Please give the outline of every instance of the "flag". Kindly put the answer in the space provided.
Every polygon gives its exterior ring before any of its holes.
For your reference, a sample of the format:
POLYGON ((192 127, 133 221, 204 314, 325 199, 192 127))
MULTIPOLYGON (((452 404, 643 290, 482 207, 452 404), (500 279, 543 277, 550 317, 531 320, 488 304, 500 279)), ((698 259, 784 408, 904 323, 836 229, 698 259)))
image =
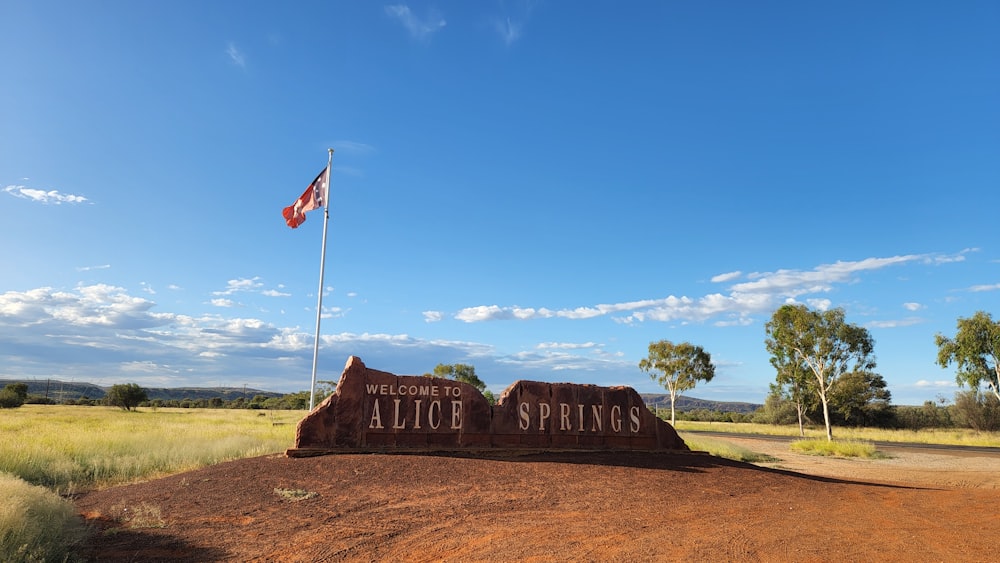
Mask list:
POLYGON ((327 190, 327 168, 324 168, 313 181, 302 195, 290 206, 283 209, 282 214, 285 219, 288 226, 294 229, 300 225, 306 220, 305 213, 309 211, 317 209, 324 206, 326 202, 327 190))

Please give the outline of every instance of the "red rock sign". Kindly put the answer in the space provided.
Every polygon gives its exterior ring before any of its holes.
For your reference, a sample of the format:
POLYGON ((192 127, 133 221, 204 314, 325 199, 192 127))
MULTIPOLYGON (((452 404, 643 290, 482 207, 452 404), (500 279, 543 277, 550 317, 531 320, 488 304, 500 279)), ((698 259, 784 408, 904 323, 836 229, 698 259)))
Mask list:
POLYGON ((495 406, 491 406, 479 391, 470 385, 447 379, 417 376, 401 376, 367 368, 359 358, 351 356, 348 361, 335 392, 305 417, 297 427, 295 448, 288 450, 288 455, 309 455, 335 449, 383 450, 388 448, 435 449, 579 449, 684 450, 688 449, 672 427, 649 411, 639 395, 630 387, 601 387, 589 385, 519 381, 504 390, 495 406))

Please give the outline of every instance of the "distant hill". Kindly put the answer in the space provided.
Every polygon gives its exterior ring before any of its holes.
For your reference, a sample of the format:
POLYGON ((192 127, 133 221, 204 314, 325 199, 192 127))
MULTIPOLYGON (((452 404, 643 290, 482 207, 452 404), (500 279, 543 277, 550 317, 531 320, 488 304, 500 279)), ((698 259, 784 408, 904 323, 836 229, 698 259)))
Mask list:
MULTIPOLYGON (((745 414, 749 414, 760 408, 762 404, 743 402, 729 402, 706 400, 692 397, 678 396, 675 407, 678 412, 685 412, 702 409, 721 412, 733 412, 745 414)), ((640 394, 648 406, 670 409, 670 396, 666 394, 640 394)))
MULTIPOLYGON (((226 401, 230 401, 243 397, 249 400, 258 395, 262 395, 266 397, 282 397, 283 393, 240 387, 199 388, 195 387, 163 388, 144 387, 150 400, 178 400, 189 399, 193 400, 208 399, 219 397, 226 401)), ((65 382, 53 379, 41 380, 22 380, 0 379, 0 388, 11 383, 27 383, 29 394, 47 397, 59 402, 66 400, 77 400, 85 397, 91 399, 103 399, 107 392, 107 388, 84 382, 65 382)))
MULTIPOLYGON (((207 388, 195 387, 157 388, 145 387, 150 400, 207 400, 218 397, 226 401, 231 401, 243 397, 249 400, 258 395, 269 397, 282 397, 283 393, 238 387, 219 387, 207 388)), ((21 382, 27 384, 29 394, 47 397, 59 402, 66 400, 77 400, 85 397, 91 399, 103 399, 108 388, 85 382, 66 382, 54 379, 26 380, 0 379, 0 388, 8 384, 21 382)), ((763 405, 745 402, 727 402, 706 400, 692 397, 678 396, 676 407, 678 411, 683 412, 701 409, 722 412, 751 413, 763 405)), ((670 405, 669 394, 640 394, 648 406, 669 409, 670 405)))

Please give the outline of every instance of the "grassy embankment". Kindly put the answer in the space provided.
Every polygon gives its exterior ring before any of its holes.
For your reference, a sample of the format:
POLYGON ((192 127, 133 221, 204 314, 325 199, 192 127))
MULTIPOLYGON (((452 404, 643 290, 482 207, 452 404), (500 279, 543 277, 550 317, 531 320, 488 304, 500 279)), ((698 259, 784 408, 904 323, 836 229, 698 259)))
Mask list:
POLYGON ((206 409, 144 409, 131 413, 108 407, 25 405, 19 408, 0 410, 0 498, 8 499, 0 509, 0 560, 7 562, 65 560, 72 544, 80 537, 81 527, 72 504, 58 496, 84 490, 149 479, 230 460, 282 452, 294 443, 295 423, 304 415, 305 411, 273 411, 206 409))
MULTIPOLYGON (((842 428, 834 427, 834 442, 826 441, 824 428, 809 428, 805 430, 806 438, 790 443, 790 449, 805 454, 829 456, 876 458, 885 456, 876 449, 874 442, 889 442, 1000 447, 1000 432, 979 432, 969 429, 926 429, 917 431, 909 430, 865 428, 842 428)), ((768 461, 767 457, 736 446, 734 451, 727 451, 730 444, 722 439, 714 439, 698 435, 696 431, 705 431, 799 437, 798 425, 777 426, 761 424, 687 421, 678 421, 676 427, 691 448, 706 451, 714 455, 749 462, 768 461)))
MULTIPOLYGON (((925 429, 917 431, 898 429, 858 428, 835 427, 833 429, 834 440, 839 441, 864 441, 873 442, 878 441, 908 443, 1000 447, 1000 432, 979 432, 969 429, 925 429)), ((783 425, 779 426, 763 424, 685 421, 677 421, 676 427, 678 431, 705 431, 799 437, 798 425, 783 425)), ((805 432, 807 439, 825 439, 825 430, 821 427, 806 427, 805 432)))

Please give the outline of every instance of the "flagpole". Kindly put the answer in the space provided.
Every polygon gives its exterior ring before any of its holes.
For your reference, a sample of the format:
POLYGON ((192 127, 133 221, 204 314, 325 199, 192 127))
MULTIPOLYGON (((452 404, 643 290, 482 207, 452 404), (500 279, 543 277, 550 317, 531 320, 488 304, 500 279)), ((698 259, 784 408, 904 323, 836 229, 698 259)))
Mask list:
POLYGON ((317 368, 320 337, 320 330, 322 307, 322 302, 324 283, 325 259, 329 214, 330 176, 334 149, 328 148, 328 164, 326 169, 325 194, 323 195, 324 221, 321 250, 321 254, 315 335, 313 354, 309 410, 312 411, 315 405, 315 392, 317 377, 317 368))

